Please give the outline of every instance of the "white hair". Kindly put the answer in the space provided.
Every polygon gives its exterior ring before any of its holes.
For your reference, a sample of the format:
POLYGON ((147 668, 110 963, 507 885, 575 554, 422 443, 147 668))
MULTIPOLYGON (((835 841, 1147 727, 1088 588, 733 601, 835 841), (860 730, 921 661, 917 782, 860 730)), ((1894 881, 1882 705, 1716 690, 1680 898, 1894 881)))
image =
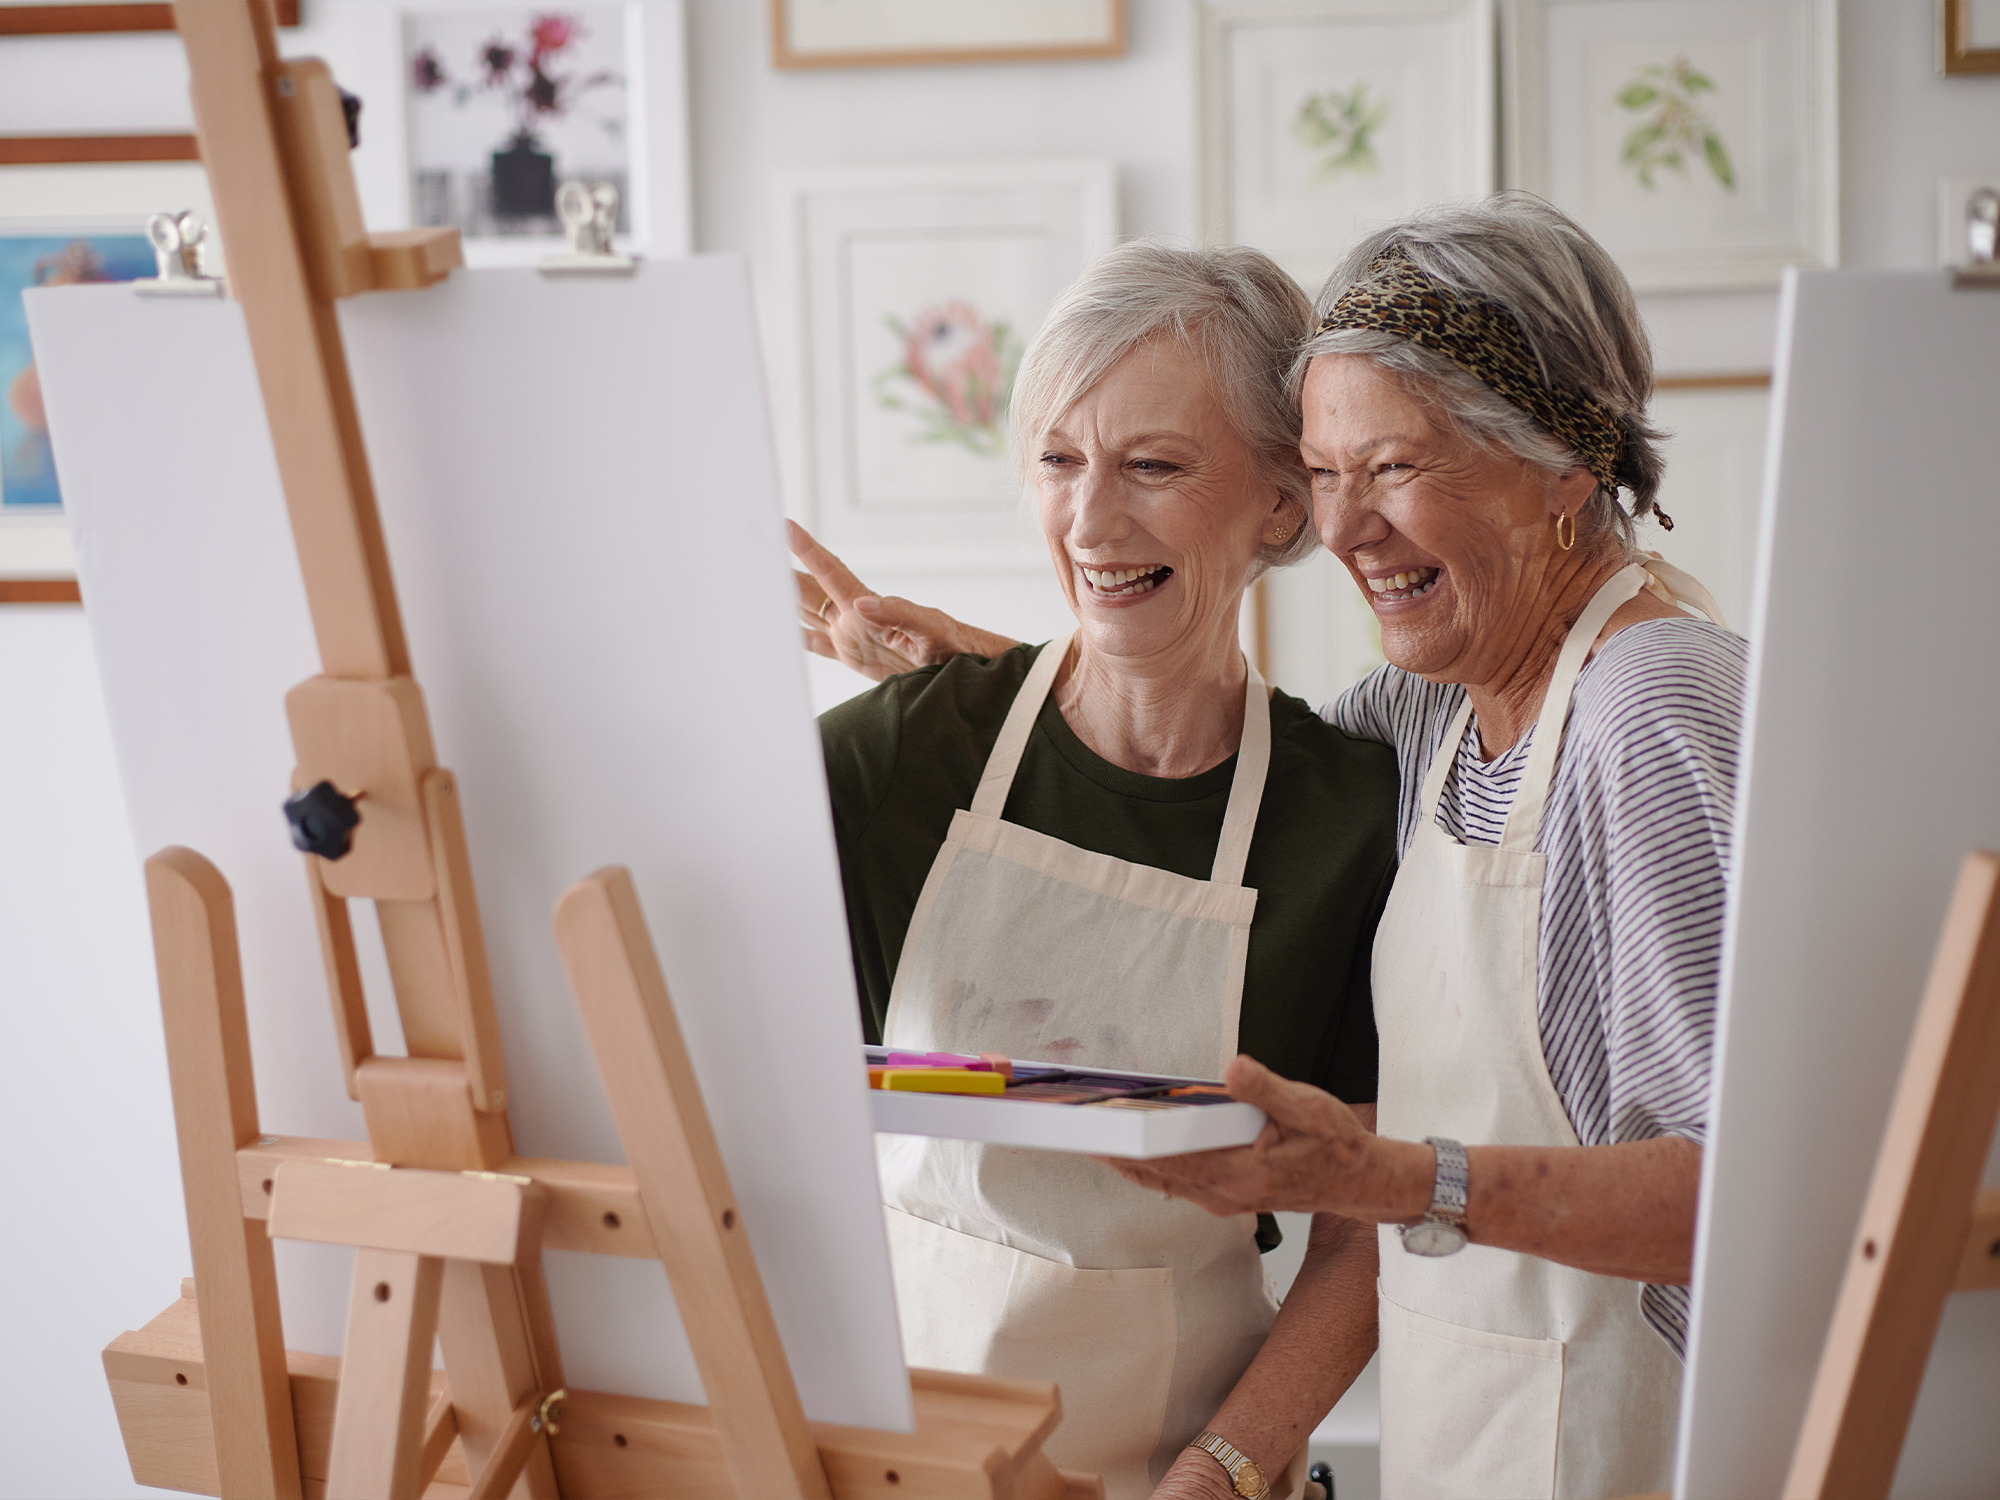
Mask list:
MULTIPOLYGON (((1507 191, 1477 202, 1431 207, 1362 237, 1326 282, 1313 310, 1313 327, 1330 314, 1349 285, 1365 280, 1375 259, 1394 246, 1439 286, 1460 296, 1495 303, 1513 316, 1539 363, 1543 380, 1553 389, 1579 391, 1612 412, 1624 434, 1619 476, 1632 498, 1629 512, 1618 500, 1618 487, 1598 484, 1580 516, 1585 535, 1608 535, 1628 558, 1634 550, 1635 520, 1654 511, 1665 462, 1658 445, 1665 435, 1646 416, 1653 380, 1650 346, 1629 285, 1607 252, 1580 226, 1537 196, 1507 191)), ((1546 426, 1443 355, 1381 331, 1357 329, 1314 333, 1300 346, 1291 373, 1291 394, 1296 401, 1312 358, 1335 354, 1363 356, 1438 411, 1458 434, 1490 451, 1505 451, 1556 476, 1584 467, 1581 458, 1546 426)))
POLYGON ((1030 464, 1037 439, 1126 354, 1151 341, 1168 341, 1194 353, 1209 376, 1210 390, 1252 457, 1257 477, 1300 509, 1300 525, 1281 543, 1259 547, 1260 568, 1299 562, 1314 550, 1309 476, 1299 455, 1300 408, 1287 383, 1293 354, 1311 308, 1303 291, 1269 256, 1252 248, 1184 249, 1142 240, 1119 246, 1098 259, 1059 297, 1023 357, 1013 391, 1010 418, 1018 462, 1030 464))

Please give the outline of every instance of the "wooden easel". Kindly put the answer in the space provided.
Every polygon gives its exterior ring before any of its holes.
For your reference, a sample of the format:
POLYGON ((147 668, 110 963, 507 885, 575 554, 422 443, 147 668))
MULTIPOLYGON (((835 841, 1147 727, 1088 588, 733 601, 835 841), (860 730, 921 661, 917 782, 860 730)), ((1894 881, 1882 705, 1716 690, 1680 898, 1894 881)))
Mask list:
POLYGON ((1785 1488, 1785 1500, 1881 1500, 1891 1486, 1947 1296, 1953 1291, 2000 1287, 2000 1190, 1979 1191, 1981 1174, 2000 1114, 2000 856, 1978 852, 1966 856, 1943 929, 1785 1488))
POLYGON ((237 1497, 587 1497, 656 1494, 753 1497, 925 1496, 1084 1500, 1102 1485, 1058 1474, 1041 1450, 1061 1411, 1054 1385, 912 1371, 917 1431, 900 1435, 806 1422, 629 876, 614 867, 586 877, 558 902, 555 927, 630 1167, 518 1158, 508 1122, 505 1072, 456 785, 437 761, 405 643, 333 303, 358 290, 430 286, 461 261, 455 230, 369 235, 361 225, 339 92, 322 63, 278 58, 270 0, 181 0, 174 13, 187 49, 199 137, 264 398, 324 672, 287 695, 301 790, 323 783, 359 820, 346 850, 305 857, 349 1095, 363 1106, 367 1143, 263 1136, 257 1118, 232 899, 222 875, 194 850, 163 849, 146 866, 195 1275, 176 1304, 103 1355, 136 1480, 237 1497), (557 1335, 540 1269, 545 1246, 662 1260, 710 1403, 707 1408, 564 1389, 557 1335), (271 1237, 357 1247, 344 1359, 290 1354, 283 1348, 271 1237), (346 901, 375 901, 409 1057, 374 1054, 346 901), (429 1366, 434 1333, 445 1357, 443 1380, 429 1366))

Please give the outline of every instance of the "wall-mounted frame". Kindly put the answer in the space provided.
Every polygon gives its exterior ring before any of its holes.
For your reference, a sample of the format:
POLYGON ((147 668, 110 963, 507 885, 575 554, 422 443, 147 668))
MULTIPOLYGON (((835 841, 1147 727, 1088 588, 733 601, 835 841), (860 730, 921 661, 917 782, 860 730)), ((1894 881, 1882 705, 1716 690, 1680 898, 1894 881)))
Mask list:
MULTIPOLYGON (((143 239, 145 220, 156 211, 192 209, 213 225, 214 211, 192 136, 152 135, 131 137, 0 137, 0 198, 9 212, 0 221, 0 602, 51 602, 50 590, 73 598, 75 563, 47 445, 46 417, 38 398, 21 301, 26 286, 70 280, 124 280, 153 274, 153 255, 143 239)), ((205 247, 207 269, 220 270, 220 245, 212 239, 205 247)))
POLYGON ((785 69, 943 64, 1107 58, 1122 55, 1127 48, 1127 0, 935 0, 769 0, 773 65, 785 69))
POLYGON ((1541 194, 1579 220, 1611 252, 1639 291, 1775 285, 1785 267, 1838 264, 1838 67, 1835 0, 1509 0, 1503 13, 1504 112, 1509 184, 1541 194))
POLYGON ((2000 0, 1940 0, 1939 11, 1940 41, 1940 72, 1946 75, 2000 74, 2000 0))
POLYGON ((826 171, 795 177, 785 185, 800 334, 804 424, 809 438, 810 522, 827 544, 862 571, 1014 571, 1047 567, 1046 546, 1025 513, 1018 479, 1008 454, 1007 411, 1019 358, 1057 294, 1116 239, 1115 172, 1108 162, 1028 161, 826 171))
POLYGON ((1671 533, 1650 525, 1642 528, 1640 546, 1657 552, 1703 581, 1722 608, 1729 627, 1740 634, 1748 634, 1763 490, 1764 457, 1769 423, 1771 373, 1762 371, 1720 374, 1682 374, 1657 377, 1648 415, 1669 434, 1664 445, 1666 469, 1659 500, 1676 524, 1671 533))
MULTIPOLYGON (((118 32, 174 31, 171 3, 110 4, 81 3, 0 6, 0 35, 53 35, 118 32)), ((300 19, 300 0, 276 0, 277 25, 298 26, 300 19)))
POLYGON ((1495 183, 1494 11, 1490 0, 1205 0, 1197 8, 1198 200, 1203 239, 1210 244, 1246 243, 1266 250, 1313 291, 1364 225, 1398 217, 1431 202, 1488 194, 1495 183))

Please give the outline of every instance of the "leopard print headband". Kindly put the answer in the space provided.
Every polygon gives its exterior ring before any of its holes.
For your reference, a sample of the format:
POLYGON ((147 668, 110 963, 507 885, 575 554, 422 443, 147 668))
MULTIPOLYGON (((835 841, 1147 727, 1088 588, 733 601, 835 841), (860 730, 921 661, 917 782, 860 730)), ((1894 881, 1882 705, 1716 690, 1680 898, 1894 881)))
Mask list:
POLYGON ((1371 263, 1367 276, 1348 287, 1316 332, 1352 329, 1380 330, 1442 355, 1530 415, 1572 449, 1602 486, 1615 496, 1623 481, 1619 470, 1625 441, 1619 421, 1604 405, 1579 391, 1553 388, 1543 379, 1538 360, 1516 320, 1505 308, 1487 300, 1461 297, 1438 284, 1410 260, 1401 246, 1393 246, 1371 263))

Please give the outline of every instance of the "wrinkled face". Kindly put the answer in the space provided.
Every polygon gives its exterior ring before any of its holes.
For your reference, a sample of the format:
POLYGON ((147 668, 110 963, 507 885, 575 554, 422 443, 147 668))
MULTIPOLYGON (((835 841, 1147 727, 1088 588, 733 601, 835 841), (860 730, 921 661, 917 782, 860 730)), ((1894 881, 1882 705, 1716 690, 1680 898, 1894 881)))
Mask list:
POLYGON ((1172 343, 1134 348, 1036 439, 1030 462, 1040 518, 1061 583, 1089 648, 1113 658, 1155 658, 1183 647, 1203 650, 1235 636, 1238 606, 1261 544, 1276 538, 1282 502, 1279 492, 1258 480, 1252 456, 1211 393, 1207 375, 1194 355, 1172 343))
POLYGON ((1433 418, 1431 408, 1360 355, 1315 358, 1304 381, 1302 455, 1313 474, 1316 520, 1323 543, 1342 560, 1367 596, 1380 624, 1385 655, 1393 664, 1437 681, 1481 685, 1498 679, 1550 613, 1544 599, 1559 557, 1552 518, 1578 510, 1595 487, 1586 470, 1558 478, 1513 456, 1488 454, 1433 418))

